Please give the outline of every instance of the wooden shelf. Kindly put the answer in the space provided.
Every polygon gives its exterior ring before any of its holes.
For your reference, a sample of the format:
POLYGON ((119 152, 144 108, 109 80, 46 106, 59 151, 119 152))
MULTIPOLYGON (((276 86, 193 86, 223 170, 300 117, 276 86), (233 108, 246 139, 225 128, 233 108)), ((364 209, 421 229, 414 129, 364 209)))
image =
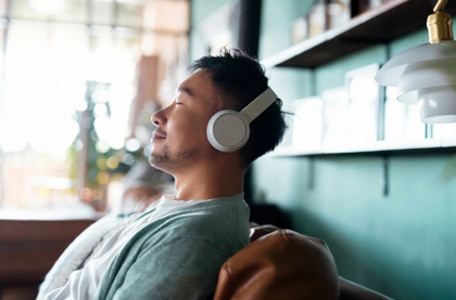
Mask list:
POLYGON ((323 145, 310 149, 298 149, 291 146, 281 146, 272 152, 268 154, 268 156, 275 157, 290 157, 309 156, 332 155, 348 155, 353 154, 357 155, 362 154, 378 154, 397 153, 404 152, 408 153, 413 152, 431 152, 445 151, 445 152, 456 149, 456 139, 427 139, 427 140, 412 142, 414 141, 398 142, 379 141, 356 146, 337 146, 332 145, 328 146, 323 145))
MULTIPOLYGON (((345 24, 336 28, 329 30, 318 36, 309 39, 290 47, 285 50, 262 61, 265 68, 278 67, 315 68, 322 65, 375 44, 387 43, 421 29, 426 29, 427 18, 433 11, 436 0, 390 0, 390 1, 355 17, 345 24)), ((275 157, 313 156, 326 155, 344 155, 404 153, 430 151, 435 152, 456 150, 456 139, 428 139, 416 142, 394 142, 380 141, 349 146, 323 145, 310 149, 299 149, 289 146, 281 146, 268 155, 275 157)), ((445 11, 453 15, 456 13, 456 1, 448 1, 445 7, 445 11)))
MULTIPOLYGON (((273 67, 291 67, 314 68, 347 55, 363 49, 369 46, 380 43, 386 43, 411 33, 420 29, 425 29, 427 17, 433 12, 433 6, 435 1, 425 0, 392 0, 380 6, 365 12, 353 18, 345 24, 339 27, 329 30, 318 36, 309 39, 290 47, 279 53, 262 61, 263 65, 268 68, 273 67)), ((456 1, 448 1, 444 10, 454 15, 456 11, 456 1)))

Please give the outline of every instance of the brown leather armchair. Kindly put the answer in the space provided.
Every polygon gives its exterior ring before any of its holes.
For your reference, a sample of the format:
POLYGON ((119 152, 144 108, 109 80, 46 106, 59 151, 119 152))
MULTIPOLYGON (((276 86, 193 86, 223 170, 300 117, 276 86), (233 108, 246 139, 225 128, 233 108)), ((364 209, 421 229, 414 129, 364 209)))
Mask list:
POLYGON ((264 300, 291 299, 311 299, 315 300, 322 299, 350 299, 355 300, 370 299, 374 300, 391 299, 383 295, 339 276, 332 254, 326 244, 321 240, 295 232, 291 230, 283 229, 268 225, 252 227, 251 243, 224 263, 220 271, 218 283, 213 300, 240 299, 259 299, 264 300))

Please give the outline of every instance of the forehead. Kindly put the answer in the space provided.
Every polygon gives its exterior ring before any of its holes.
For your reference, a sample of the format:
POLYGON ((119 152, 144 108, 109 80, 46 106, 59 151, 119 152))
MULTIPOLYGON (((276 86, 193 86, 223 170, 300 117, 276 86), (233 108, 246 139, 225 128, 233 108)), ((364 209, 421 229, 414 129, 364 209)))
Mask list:
POLYGON ((193 102, 200 104, 208 108, 213 112, 220 110, 224 107, 222 97, 220 93, 216 88, 212 80, 212 75, 211 71, 202 69, 196 71, 188 76, 179 86, 177 89, 177 94, 185 97, 189 97, 193 102))
POLYGON ((215 90, 211 78, 211 72, 207 70, 199 70, 189 75, 184 81, 182 81, 177 90, 185 92, 193 96, 197 96, 199 94, 206 92, 215 92, 215 90))

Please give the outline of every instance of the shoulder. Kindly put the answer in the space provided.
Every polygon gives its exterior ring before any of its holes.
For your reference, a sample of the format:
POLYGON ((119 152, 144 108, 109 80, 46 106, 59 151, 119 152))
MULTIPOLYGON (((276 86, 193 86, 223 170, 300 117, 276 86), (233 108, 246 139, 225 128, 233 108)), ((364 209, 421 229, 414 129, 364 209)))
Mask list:
POLYGON ((184 224, 186 226, 178 227, 186 231, 191 229, 198 233, 216 233, 224 235, 236 234, 235 235, 246 233, 248 236, 249 228, 249 209, 246 203, 242 200, 233 200, 225 198, 215 199, 216 200, 202 201, 194 205, 189 208, 182 211, 175 218, 176 223, 180 225, 184 224))
POLYGON ((139 234, 143 241, 152 247, 158 245, 163 246, 169 243, 183 242, 198 243, 200 244, 205 243, 210 244, 224 251, 232 252, 248 244, 249 240, 249 211, 247 206, 244 201, 240 202, 230 202, 223 198, 209 201, 202 201, 166 216, 157 222, 153 222, 147 225, 139 234))

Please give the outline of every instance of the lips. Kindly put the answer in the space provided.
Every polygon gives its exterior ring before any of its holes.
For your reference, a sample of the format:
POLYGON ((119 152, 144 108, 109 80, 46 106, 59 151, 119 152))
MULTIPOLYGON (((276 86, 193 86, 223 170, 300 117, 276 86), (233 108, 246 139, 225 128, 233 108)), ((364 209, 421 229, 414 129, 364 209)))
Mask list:
POLYGON ((161 131, 160 129, 156 129, 153 133, 152 138, 153 141, 160 140, 162 140, 166 138, 166 136, 165 132, 161 131))

